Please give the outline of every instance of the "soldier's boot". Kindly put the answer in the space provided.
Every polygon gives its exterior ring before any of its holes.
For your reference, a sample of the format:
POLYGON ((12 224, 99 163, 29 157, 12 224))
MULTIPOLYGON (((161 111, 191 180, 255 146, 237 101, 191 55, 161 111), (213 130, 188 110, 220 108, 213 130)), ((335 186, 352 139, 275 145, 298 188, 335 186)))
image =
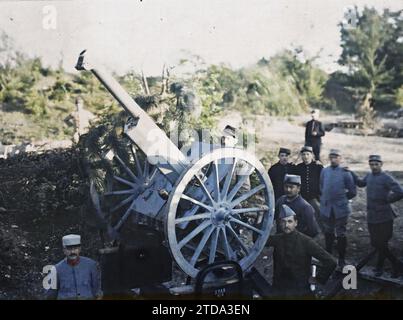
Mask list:
POLYGON ((338 266, 341 270, 345 265, 345 256, 347 245, 347 238, 345 237, 337 237, 337 242, 338 260, 338 266))
POLYGON ((386 256, 385 258, 385 253, 383 249, 384 248, 378 248, 378 257, 376 266, 373 271, 375 276, 380 277, 383 273, 383 269, 384 263, 386 256))
POLYGON ((392 268, 392 272, 391 274, 392 278, 397 278, 401 276, 403 276, 403 262, 398 259, 395 256, 396 261, 393 263, 392 268))
POLYGON ((331 254, 332 254, 335 237, 334 234, 329 233, 325 233, 325 247, 327 252, 331 254))
POLYGON ((392 265, 392 269, 391 276, 392 278, 396 278, 402 275, 403 275, 403 263, 393 255, 393 254, 389 249, 387 246, 384 250, 384 256, 390 261, 392 265))

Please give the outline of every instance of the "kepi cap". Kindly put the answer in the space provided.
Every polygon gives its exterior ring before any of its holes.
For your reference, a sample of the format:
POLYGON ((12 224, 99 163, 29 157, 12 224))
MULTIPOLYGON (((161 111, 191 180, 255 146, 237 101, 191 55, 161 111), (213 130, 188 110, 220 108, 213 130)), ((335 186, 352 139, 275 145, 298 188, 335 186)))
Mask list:
POLYGON ((225 136, 226 135, 230 136, 234 138, 236 138, 236 129, 232 126, 228 125, 224 128, 223 132, 225 136))
POLYGON ((313 153, 313 148, 310 146, 303 146, 300 151, 300 153, 306 152, 310 152, 313 153))
POLYGON ((76 246, 81 245, 81 237, 80 235, 70 234, 63 237, 62 240, 63 247, 72 246, 76 246))
POLYGON ((279 150, 279 154, 284 153, 288 155, 289 155, 291 154, 291 150, 290 149, 281 147, 279 150))
POLYGON ((382 162, 382 159, 380 155, 369 155, 369 162, 374 161, 378 162, 382 162))
POLYGON ((331 149, 329 153, 329 157, 331 155, 341 156, 341 151, 338 149, 331 149))
POLYGON ((298 175, 294 175, 286 174, 284 178, 284 184, 290 184, 301 185, 301 177, 298 175))
POLYGON ((292 216, 294 216, 297 214, 288 206, 283 204, 280 209, 279 218, 282 219, 292 216))

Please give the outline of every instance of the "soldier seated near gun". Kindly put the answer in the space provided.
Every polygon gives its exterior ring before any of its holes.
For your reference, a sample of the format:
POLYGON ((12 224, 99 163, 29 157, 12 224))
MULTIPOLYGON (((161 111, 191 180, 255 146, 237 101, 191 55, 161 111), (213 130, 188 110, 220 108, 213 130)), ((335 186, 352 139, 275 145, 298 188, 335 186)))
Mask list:
POLYGON ((274 248, 273 257, 273 295, 277 297, 286 298, 313 298, 314 296, 310 286, 318 283, 325 284, 328 279, 336 267, 336 260, 328 253, 315 241, 297 230, 299 221, 296 214, 291 208, 286 205, 282 205, 279 214, 279 222, 283 232, 269 237, 266 246, 274 248), (321 263, 321 267, 314 278, 311 274, 311 263, 313 257, 321 263))
MULTIPOLYGON (((391 277, 395 278, 403 275, 403 262, 394 255, 389 247, 389 242, 393 235, 393 226, 394 220, 397 216, 391 205, 393 203, 403 199, 403 187, 389 174, 382 170, 383 162, 380 155, 370 155, 368 161, 371 172, 361 178, 347 167, 340 166, 339 160, 341 156, 340 151, 332 149, 329 156, 331 164, 323 173, 323 165, 313 162, 312 148, 305 146, 301 149, 301 153, 304 157, 302 162, 296 166, 296 175, 286 175, 284 181, 284 191, 285 195, 280 197, 276 202, 275 220, 277 221, 277 232, 282 233, 281 222, 279 213, 283 205, 287 205, 294 211, 299 222, 297 230, 313 238, 317 233, 312 223, 305 224, 306 215, 298 214, 300 207, 293 205, 296 199, 303 198, 311 204, 310 199, 319 200, 325 193, 325 198, 322 199, 322 216, 318 223, 325 222, 324 232, 326 243, 326 250, 331 254, 334 237, 334 233, 330 231, 330 219, 326 214, 326 207, 337 183, 339 175, 334 174, 334 178, 325 179, 325 173, 339 169, 342 183, 347 184, 339 189, 348 190, 345 196, 350 199, 357 195, 349 177, 351 173, 355 185, 362 188, 366 187, 367 203, 367 222, 371 246, 377 250, 378 256, 374 270, 374 275, 378 277, 383 275, 385 260, 389 260, 392 266, 391 277), (302 232, 301 223, 306 226, 302 232), (293 195, 294 189, 300 189, 293 195), (311 170, 311 165, 316 167, 311 170)), ((340 227, 337 241, 337 247, 339 255, 339 266, 343 266, 346 248, 345 233, 341 234, 340 227)), ((338 217, 333 217, 333 223, 337 224, 338 217)), ((305 211, 309 211, 304 204, 305 211)), ((332 208, 331 215, 335 213, 332 208)), ((345 230, 346 221, 343 225, 345 230)))

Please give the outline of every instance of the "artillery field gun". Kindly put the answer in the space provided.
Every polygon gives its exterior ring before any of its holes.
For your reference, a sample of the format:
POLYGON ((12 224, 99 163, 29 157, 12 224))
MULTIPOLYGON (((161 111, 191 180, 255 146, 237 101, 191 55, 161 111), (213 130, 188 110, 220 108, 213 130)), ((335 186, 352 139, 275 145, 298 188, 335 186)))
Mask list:
POLYGON ((126 111, 131 116, 124 129, 124 135, 129 139, 130 157, 125 160, 111 152, 106 152, 105 157, 117 163, 120 170, 108 179, 106 192, 98 194, 91 185, 92 200, 99 215, 107 225, 107 238, 112 241, 118 240, 123 226, 128 223, 137 223, 145 219, 156 229, 163 230, 166 238, 165 242, 173 259, 184 273, 194 279, 201 269, 218 261, 230 260, 238 263, 244 272, 250 269, 261 252, 269 236, 273 224, 274 210, 274 196, 271 182, 265 168, 255 156, 242 149, 203 144, 197 141, 192 145, 191 152, 184 154, 153 121, 150 117, 121 86, 116 80, 98 65, 92 65, 83 51, 80 55, 76 66, 76 70, 87 70, 93 73, 126 111), (246 181, 250 181, 250 188, 245 188, 246 181), (246 169, 239 174, 239 167, 246 169))

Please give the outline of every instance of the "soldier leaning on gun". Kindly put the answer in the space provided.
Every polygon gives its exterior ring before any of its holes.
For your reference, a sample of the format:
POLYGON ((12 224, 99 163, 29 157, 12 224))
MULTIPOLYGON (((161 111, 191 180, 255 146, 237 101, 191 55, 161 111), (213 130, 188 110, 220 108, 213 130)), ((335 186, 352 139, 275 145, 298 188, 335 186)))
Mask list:
POLYGON ((386 258, 392 263, 392 277, 398 277, 403 271, 403 263, 396 258, 389 249, 388 244, 393 234, 393 221, 396 215, 390 204, 403 199, 403 189, 393 177, 382 171, 382 167, 383 163, 380 155, 369 155, 369 164, 371 171, 362 179, 352 172, 358 187, 366 187, 367 199, 367 220, 371 243, 372 246, 378 250, 378 257, 376 267, 374 270, 376 276, 382 276, 384 263, 386 258))
POLYGON ((321 194, 320 203, 320 214, 324 230, 326 250, 331 254, 336 234, 337 240, 338 262, 339 267, 345 266, 345 256, 347 245, 346 229, 348 220, 351 210, 349 200, 355 197, 357 193, 356 186, 352 174, 346 169, 341 167, 341 155, 340 150, 332 149, 329 154, 329 158, 331 165, 323 169, 320 176, 320 190, 321 194))

